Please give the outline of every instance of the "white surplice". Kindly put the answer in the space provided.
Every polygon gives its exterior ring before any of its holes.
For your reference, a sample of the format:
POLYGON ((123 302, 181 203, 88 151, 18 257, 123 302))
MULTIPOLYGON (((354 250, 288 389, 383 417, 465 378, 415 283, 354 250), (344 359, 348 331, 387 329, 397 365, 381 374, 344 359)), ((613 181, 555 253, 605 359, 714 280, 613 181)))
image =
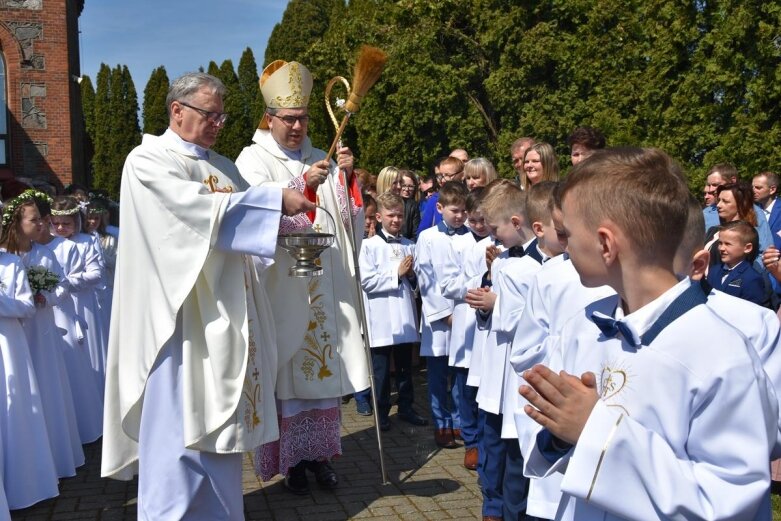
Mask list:
POLYGON ((549 354, 549 367, 554 371, 564 370, 576 376, 591 370, 596 376, 601 397, 589 417, 575 447, 552 463, 542 455, 538 435, 523 449, 526 475, 533 477, 564 471, 562 500, 556 519, 585 521, 684 519, 723 519, 770 520, 769 475, 769 455, 776 441, 778 402, 768 391, 766 376, 757 355, 746 339, 705 305, 699 305, 673 320, 650 344, 634 348, 621 336, 607 338, 589 318, 595 310, 622 319, 641 337, 673 301, 691 285, 686 278, 652 302, 624 318, 616 295, 593 303, 567 323, 549 354))
POLYGON ((414 242, 402 237, 399 243, 388 243, 378 235, 363 241, 359 258, 362 287, 366 295, 368 328, 371 347, 380 347, 415 342, 419 340, 415 305, 412 285, 407 277, 399 277, 398 272, 399 265, 405 257, 414 253, 414 242))

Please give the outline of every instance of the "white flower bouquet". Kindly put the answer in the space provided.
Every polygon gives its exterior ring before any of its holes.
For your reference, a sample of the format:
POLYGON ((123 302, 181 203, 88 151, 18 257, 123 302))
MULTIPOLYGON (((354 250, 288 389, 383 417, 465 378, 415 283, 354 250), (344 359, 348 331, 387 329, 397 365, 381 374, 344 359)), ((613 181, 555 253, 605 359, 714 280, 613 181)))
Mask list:
POLYGON ((51 291, 60 281, 59 277, 42 266, 31 266, 26 270, 28 281, 33 292, 37 293, 41 291, 51 291))

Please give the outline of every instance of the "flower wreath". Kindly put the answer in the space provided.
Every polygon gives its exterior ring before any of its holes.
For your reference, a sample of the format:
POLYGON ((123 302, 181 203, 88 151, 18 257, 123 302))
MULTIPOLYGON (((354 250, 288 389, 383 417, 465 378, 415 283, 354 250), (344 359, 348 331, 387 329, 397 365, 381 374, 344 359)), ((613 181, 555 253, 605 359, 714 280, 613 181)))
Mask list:
POLYGON ((2 215, 2 225, 7 226, 10 222, 15 211, 20 205, 29 201, 41 200, 50 204, 54 201, 48 194, 34 189, 28 189, 16 197, 4 203, 2 215))

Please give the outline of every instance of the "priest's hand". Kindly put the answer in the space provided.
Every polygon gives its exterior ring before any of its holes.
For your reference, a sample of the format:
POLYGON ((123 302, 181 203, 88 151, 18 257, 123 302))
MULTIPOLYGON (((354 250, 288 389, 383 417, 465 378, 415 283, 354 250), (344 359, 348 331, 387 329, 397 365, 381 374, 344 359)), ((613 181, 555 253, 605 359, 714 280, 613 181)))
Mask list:
POLYGON ((528 384, 520 387, 519 392, 531 404, 524 406, 524 410, 531 418, 551 432, 556 437, 570 444, 576 444, 589 417, 599 398, 596 388, 596 379, 593 373, 585 373, 579 378, 562 371, 557 374, 544 365, 537 365, 522 374, 528 384))
POLYGON ((329 162, 322 160, 313 164, 305 174, 306 183, 309 188, 314 191, 325 182, 329 174, 329 162))
POLYGON ((282 206, 281 210, 283 215, 290 216, 298 214, 303 212, 314 211, 316 208, 315 204, 308 200, 304 194, 297 190, 286 188, 282 188, 282 206))
POLYGON ((346 173, 348 179, 352 175, 353 171, 354 163, 354 157, 352 151, 347 147, 340 147, 337 152, 337 163, 340 169, 346 173))

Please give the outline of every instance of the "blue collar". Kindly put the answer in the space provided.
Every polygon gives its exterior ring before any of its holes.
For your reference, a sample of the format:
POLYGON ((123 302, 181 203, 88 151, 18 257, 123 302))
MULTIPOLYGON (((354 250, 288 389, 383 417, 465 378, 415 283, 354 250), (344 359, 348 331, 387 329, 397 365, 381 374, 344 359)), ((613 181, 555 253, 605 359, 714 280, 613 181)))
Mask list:
POLYGON ((387 243, 400 243, 401 241, 400 237, 387 236, 384 232, 382 228, 380 226, 380 228, 376 230, 375 235, 379 236, 382 239, 387 243))
POLYGON ((635 348, 641 345, 649 346, 665 328, 678 318, 698 305, 706 303, 707 297, 701 285, 693 282, 686 290, 673 300, 646 332, 641 336, 638 343, 635 333, 625 321, 614 319, 616 309, 614 309, 611 317, 598 312, 593 313, 591 318, 605 336, 613 338, 620 332, 625 340, 635 348))
POLYGON ((453 228, 446 224, 444 220, 437 223, 437 229, 441 232, 446 234, 449 236, 458 235, 462 235, 468 232, 470 230, 464 225, 458 228, 453 228))
POLYGON ((536 237, 528 246, 525 250, 525 254, 536 261, 540 264, 543 264, 544 260, 543 257, 537 247, 538 241, 536 237))

